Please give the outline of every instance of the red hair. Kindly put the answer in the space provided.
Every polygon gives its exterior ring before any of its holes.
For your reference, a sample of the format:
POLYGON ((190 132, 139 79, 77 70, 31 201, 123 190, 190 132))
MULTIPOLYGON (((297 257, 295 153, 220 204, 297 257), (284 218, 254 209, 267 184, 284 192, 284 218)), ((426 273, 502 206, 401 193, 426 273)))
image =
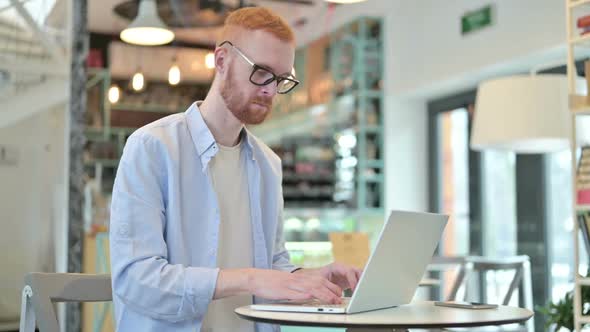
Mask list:
POLYGON ((231 12, 226 18, 222 34, 222 40, 227 40, 231 33, 232 28, 236 27, 254 31, 257 30, 262 30, 271 34, 282 41, 294 44, 295 43, 295 39, 293 31, 283 18, 266 8, 260 7, 245 7, 231 12))

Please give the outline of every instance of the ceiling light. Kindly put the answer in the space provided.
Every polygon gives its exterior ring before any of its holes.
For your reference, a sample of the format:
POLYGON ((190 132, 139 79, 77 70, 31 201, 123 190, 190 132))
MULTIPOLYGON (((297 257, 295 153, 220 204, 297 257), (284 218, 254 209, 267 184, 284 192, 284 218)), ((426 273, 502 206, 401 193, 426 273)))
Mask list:
POLYGON ((343 134, 345 135, 341 135, 338 139, 338 143, 342 148, 347 149, 351 149, 355 147, 357 143, 356 137, 355 135, 347 134, 343 134))
POLYGON ((116 85, 114 85, 110 87, 108 91, 108 99, 111 104, 114 104, 118 102, 120 98, 120 90, 118 86, 116 85))
POLYGON ((170 67, 168 75, 168 81, 170 85, 176 85, 180 82, 181 78, 181 75, 180 70, 177 64, 175 63, 170 67))
POLYGON ((135 19, 131 22, 129 26, 120 33, 120 38, 124 41, 130 44, 149 46, 166 44, 170 42, 174 39, 174 34, 163 22, 158 15, 155 0, 141 0, 139 5, 138 14, 135 19))
POLYGON ((205 64, 208 69, 212 69, 215 68, 215 56, 213 52, 210 52, 206 55, 205 60, 205 64))
POLYGON ((136 72, 138 73, 135 73, 132 79, 132 87, 135 91, 139 91, 143 89, 144 87, 144 77, 142 73, 140 72, 136 72))

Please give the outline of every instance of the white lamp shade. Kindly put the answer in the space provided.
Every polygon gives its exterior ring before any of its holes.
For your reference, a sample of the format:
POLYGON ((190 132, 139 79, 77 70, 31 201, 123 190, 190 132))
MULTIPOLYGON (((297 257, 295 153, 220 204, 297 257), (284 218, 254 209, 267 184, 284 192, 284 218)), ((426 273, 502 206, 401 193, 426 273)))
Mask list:
POLYGON ((148 46, 161 45, 169 43, 174 39, 174 34, 163 22, 158 15, 155 0, 141 0, 139 5, 138 14, 128 27, 120 33, 120 38, 127 43, 148 46))
POLYGON ((570 133, 571 127, 568 106, 568 97, 567 78, 563 75, 532 75, 530 76, 515 76, 487 81, 481 84, 478 89, 471 140, 471 147, 476 150, 490 149, 495 150, 507 150, 519 153, 548 153, 568 149, 570 145, 570 133))

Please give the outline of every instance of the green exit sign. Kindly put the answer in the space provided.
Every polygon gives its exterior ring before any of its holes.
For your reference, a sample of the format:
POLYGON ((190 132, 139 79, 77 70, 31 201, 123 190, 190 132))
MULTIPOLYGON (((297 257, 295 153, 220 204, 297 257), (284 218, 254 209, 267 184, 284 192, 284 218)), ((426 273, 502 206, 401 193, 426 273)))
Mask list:
POLYGON ((461 17, 461 31, 463 35, 488 27, 492 25, 492 7, 493 6, 489 5, 480 9, 473 11, 467 13, 461 17))

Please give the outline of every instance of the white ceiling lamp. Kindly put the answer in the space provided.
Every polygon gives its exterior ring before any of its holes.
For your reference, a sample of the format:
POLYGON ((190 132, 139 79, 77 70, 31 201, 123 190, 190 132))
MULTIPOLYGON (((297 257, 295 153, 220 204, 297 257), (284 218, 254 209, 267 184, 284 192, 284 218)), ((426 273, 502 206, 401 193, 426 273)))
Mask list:
POLYGON ((161 45, 169 43, 174 39, 174 34, 164 23, 161 19, 158 14, 155 0, 141 0, 139 5, 138 14, 135 19, 131 22, 129 26, 120 33, 120 38, 127 43, 132 44, 148 46, 161 45))
POLYGON ((118 102, 120 98, 120 90, 118 86, 117 85, 113 85, 109 88, 108 93, 108 99, 111 104, 114 104, 118 102))
POLYGON ((571 127, 568 108, 568 97, 567 78, 563 75, 531 75, 529 76, 513 76, 487 81, 479 85, 477 95, 471 141, 471 147, 476 150, 490 149, 495 150, 506 150, 518 153, 546 153, 569 149, 571 127))
POLYGON ((176 62, 176 57, 174 57, 172 66, 170 68, 168 74, 168 80, 169 84, 174 86, 178 84, 180 82, 181 78, 181 73, 179 67, 176 62))
POLYGON ((327 2, 334 3, 345 4, 349 4, 363 2, 368 0, 324 0, 327 2))
POLYGON ((136 91, 141 91, 144 87, 144 77, 141 71, 139 71, 135 73, 132 78, 132 88, 136 91))

